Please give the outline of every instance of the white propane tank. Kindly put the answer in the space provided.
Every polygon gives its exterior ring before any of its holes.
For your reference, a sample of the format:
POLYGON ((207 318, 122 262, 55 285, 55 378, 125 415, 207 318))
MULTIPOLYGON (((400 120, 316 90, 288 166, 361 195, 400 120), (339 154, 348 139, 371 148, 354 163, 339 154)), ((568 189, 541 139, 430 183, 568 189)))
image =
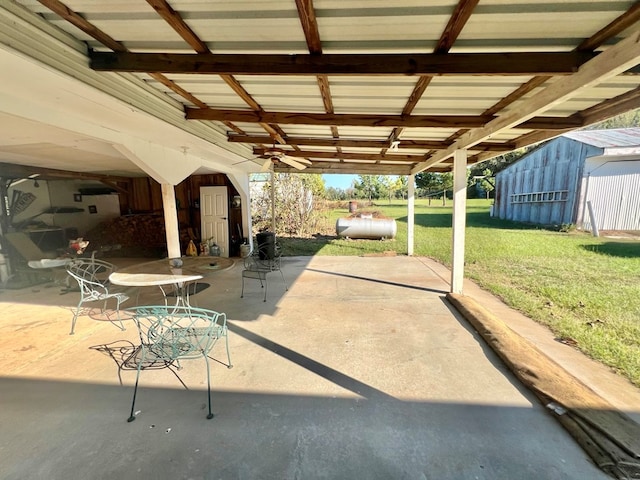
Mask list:
POLYGON ((336 223, 336 232, 339 237, 346 237, 356 239, 391 239, 395 238, 397 231, 396 221, 392 219, 370 218, 364 217, 358 217, 354 218, 339 218, 336 223))

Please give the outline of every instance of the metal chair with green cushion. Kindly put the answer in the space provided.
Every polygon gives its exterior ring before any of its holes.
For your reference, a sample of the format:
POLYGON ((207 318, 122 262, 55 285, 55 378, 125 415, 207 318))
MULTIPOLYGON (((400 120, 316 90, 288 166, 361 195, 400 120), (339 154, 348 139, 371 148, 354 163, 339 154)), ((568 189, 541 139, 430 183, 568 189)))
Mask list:
POLYGON ((266 302, 267 292, 267 275, 272 272, 280 272, 285 288, 285 292, 289 290, 281 268, 281 253, 280 248, 276 242, 272 243, 266 243, 259 245, 257 249, 251 252, 244 260, 244 268, 242 274, 242 283, 241 298, 244 298, 244 282, 246 278, 255 279, 259 280, 262 288, 264 288, 264 296, 263 301, 266 302))
POLYGON ((211 406, 211 389, 210 378, 209 353, 220 338, 225 337, 228 364, 226 368, 232 368, 229 351, 226 318, 226 314, 204 309, 191 307, 159 305, 161 306, 141 306, 128 309, 139 332, 141 344, 132 356, 137 364, 137 373, 130 415, 127 422, 135 421, 134 412, 140 373, 148 365, 165 364, 168 368, 175 364, 180 368, 179 361, 185 359, 204 358, 207 370, 208 400, 208 411, 207 419, 213 418, 211 406))
POLYGON ((108 262, 91 258, 84 259, 75 259, 67 264, 66 270, 69 275, 77 281, 80 291, 80 299, 74 313, 70 334, 74 334, 76 322, 81 310, 81 306, 86 303, 100 301, 104 302, 102 312, 104 312, 106 308, 108 300, 115 299, 117 320, 120 324, 119 329, 125 330, 120 314, 120 305, 130 298, 124 292, 115 291, 113 286, 109 284, 108 277, 115 270, 115 266, 108 262))

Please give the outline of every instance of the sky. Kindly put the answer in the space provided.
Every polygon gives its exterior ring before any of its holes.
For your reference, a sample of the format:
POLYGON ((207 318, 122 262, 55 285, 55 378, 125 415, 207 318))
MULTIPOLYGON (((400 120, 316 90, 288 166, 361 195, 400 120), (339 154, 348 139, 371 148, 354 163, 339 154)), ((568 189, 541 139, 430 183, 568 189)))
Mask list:
POLYGON ((325 183, 326 188, 332 187, 337 188, 344 190, 351 187, 352 183, 359 175, 341 174, 322 174, 325 183))

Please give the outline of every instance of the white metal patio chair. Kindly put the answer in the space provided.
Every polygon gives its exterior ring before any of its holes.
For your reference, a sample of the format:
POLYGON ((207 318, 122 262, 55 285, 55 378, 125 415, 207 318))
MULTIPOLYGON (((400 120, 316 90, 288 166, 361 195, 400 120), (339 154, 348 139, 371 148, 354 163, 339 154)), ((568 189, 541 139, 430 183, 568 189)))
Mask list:
POLYGON ((114 286, 111 286, 108 280, 109 275, 115 270, 115 266, 108 262, 93 258, 82 258, 71 261, 66 268, 68 274, 75 279, 78 284, 80 291, 80 298, 72 320, 70 335, 74 334, 76 322, 81 310, 81 306, 86 303, 100 301, 104 302, 101 311, 105 312, 108 300, 113 299, 116 301, 116 314, 120 329, 125 330, 120 314, 120 305, 130 298, 124 293, 114 290, 114 286))
MULTIPOLYGON (((141 344, 127 362, 135 361, 138 366, 130 415, 127 422, 135 421, 135 405, 140 375, 140 372, 148 367, 153 368, 160 364, 170 368, 175 364, 180 369, 180 360, 204 357, 207 371, 208 399, 208 419, 214 418, 211 407, 211 393, 209 353, 220 338, 225 337, 228 364, 226 368, 232 368, 229 351, 226 318, 225 314, 205 309, 186 307, 159 305, 161 306, 141 306, 128 309, 139 332, 141 344)), ((187 388, 183 381, 178 377, 182 384, 187 388)))

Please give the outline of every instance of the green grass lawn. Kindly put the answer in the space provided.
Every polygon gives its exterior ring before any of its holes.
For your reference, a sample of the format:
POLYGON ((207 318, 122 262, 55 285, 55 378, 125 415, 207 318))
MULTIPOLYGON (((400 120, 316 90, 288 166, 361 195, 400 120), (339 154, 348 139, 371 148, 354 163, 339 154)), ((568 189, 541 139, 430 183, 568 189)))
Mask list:
MULTIPOLYGON (((586 233, 553 231, 491 218, 489 214, 489 200, 469 200, 467 208, 466 250, 465 276, 501 298, 508 304, 551 329, 557 337, 576 344, 582 351, 608 365, 640 387, 640 241, 593 237, 586 233)), ((279 237, 285 255, 359 255, 393 250, 400 254, 407 254, 406 202, 387 203, 383 201, 362 210, 374 210, 397 220, 398 231, 395 241, 351 240, 322 237, 307 239, 291 239, 279 237)), ((415 255, 430 257, 450 267, 451 255, 451 204, 443 208, 438 200, 430 206, 420 199, 415 207, 415 255)), ((335 224, 336 218, 349 215, 345 209, 323 212, 325 222, 335 224)))

